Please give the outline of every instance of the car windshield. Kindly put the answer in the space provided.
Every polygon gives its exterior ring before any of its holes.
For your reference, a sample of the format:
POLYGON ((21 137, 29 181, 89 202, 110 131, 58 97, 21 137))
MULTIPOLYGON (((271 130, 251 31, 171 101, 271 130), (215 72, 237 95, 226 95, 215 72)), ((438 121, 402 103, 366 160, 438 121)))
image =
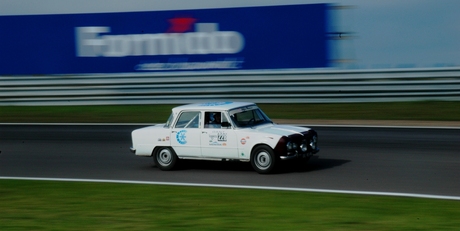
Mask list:
POLYGON ((272 123, 272 122, 265 113, 255 105, 251 105, 253 106, 249 106, 235 109, 230 111, 230 116, 233 122, 239 127, 250 127, 254 126, 268 123, 272 123))
POLYGON ((172 112, 169 117, 164 126, 166 128, 170 128, 170 127, 172 123, 174 118, 174 114, 172 112))

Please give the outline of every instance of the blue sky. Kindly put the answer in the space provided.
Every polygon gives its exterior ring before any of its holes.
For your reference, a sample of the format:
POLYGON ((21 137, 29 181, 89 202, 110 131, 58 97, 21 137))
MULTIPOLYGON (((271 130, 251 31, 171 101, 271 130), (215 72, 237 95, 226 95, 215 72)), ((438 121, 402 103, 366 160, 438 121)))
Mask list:
POLYGON ((342 65, 346 68, 383 68, 460 66, 460 15, 458 11, 460 7, 460 0, 338 0, 334 1, 298 0, 202 0, 112 0, 38 0, 34 1, 26 0, 0 0, 0 15, 45 14, 74 13, 106 12, 145 11, 180 9, 209 8, 268 5, 323 3, 331 3, 354 7, 342 11, 337 22, 341 30, 353 32, 355 38, 338 43, 340 49, 340 58, 354 60, 354 62, 342 65))

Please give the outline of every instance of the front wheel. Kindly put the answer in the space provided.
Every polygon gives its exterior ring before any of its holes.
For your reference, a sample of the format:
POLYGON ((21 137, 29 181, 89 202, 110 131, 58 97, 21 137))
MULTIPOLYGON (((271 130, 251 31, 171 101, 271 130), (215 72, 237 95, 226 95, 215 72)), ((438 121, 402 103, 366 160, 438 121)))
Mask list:
POLYGON ((155 165, 161 170, 168 171, 168 170, 172 170, 176 164, 178 160, 178 158, 174 151, 170 148, 169 147, 165 147, 159 149, 155 152, 153 157, 155 165))
POLYGON ((273 150, 269 147, 264 145, 265 146, 260 146, 255 148, 252 153, 251 156, 251 164, 255 171, 261 174, 265 174, 270 173, 274 169, 276 161, 275 155, 273 150))

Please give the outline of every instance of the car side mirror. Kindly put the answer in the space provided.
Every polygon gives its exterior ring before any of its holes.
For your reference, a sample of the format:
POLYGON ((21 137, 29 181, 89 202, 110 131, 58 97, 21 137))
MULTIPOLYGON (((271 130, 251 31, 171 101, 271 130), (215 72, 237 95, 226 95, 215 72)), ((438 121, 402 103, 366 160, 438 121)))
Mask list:
POLYGON ((232 127, 230 126, 232 125, 228 122, 222 122, 221 125, 221 127, 228 128, 232 127))

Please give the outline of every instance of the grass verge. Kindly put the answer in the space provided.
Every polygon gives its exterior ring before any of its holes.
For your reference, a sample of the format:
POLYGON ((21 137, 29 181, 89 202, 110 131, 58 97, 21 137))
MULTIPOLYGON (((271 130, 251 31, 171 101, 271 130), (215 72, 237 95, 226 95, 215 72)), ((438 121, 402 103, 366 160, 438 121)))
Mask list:
MULTIPOLYGON (((460 121, 460 102, 430 101, 422 102, 402 102, 380 103, 306 104, 258 104, 271 119, 322 119, 345 120, 415 120, 438 121, 460 121)), ((111 106, 0 106, 0 122, 5 123, 117 123, 160 123, 165 122, 171 112, 171 108, 177 105, 115 105, 111 106)))
POLYGON ((394 197, 360 196, 355 195, 256 190, 148 185, 139 185, 104 183, 30 181, 22 180, 0 180, 0 230, 457 230, 460 225, 460 201, 394 197))

